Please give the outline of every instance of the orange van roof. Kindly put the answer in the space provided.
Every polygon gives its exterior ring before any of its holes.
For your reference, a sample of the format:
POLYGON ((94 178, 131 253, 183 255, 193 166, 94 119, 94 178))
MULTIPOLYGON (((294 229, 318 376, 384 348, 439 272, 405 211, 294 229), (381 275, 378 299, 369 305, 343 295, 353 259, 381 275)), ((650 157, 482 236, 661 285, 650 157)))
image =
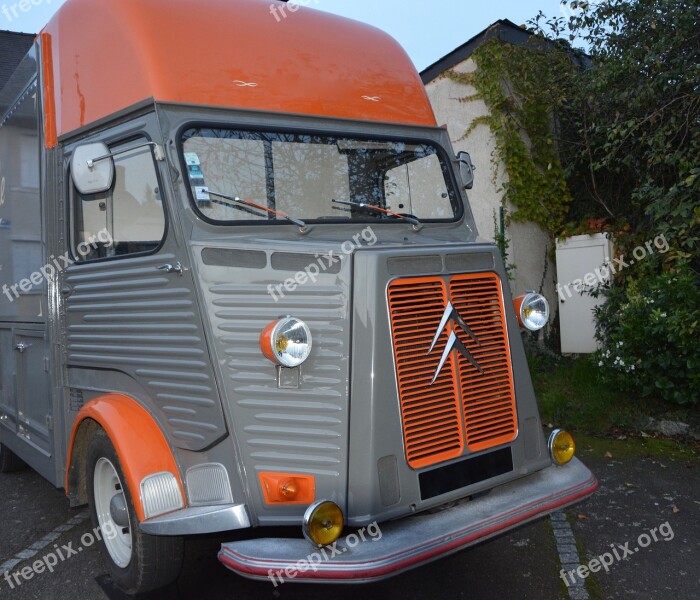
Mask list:
POLYGON ((283 2, 267 0, 67 0, 42 32, 48 123, 56 132, 47 132, 47 142, 150 97, 160 101, 435 126, 436 121, 423 85, 410 59, 394 39, 374 27, 301 6, 294 12, 283 2))

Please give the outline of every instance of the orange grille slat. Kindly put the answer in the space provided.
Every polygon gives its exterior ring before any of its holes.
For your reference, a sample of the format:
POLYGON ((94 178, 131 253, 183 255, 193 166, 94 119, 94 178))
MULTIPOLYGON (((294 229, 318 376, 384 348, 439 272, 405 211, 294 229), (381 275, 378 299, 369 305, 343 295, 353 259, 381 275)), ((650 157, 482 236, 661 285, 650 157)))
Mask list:
POLYGON ((434 384, 430 385, 448 340, 449 332, 443 331, 430 357, 428 352, 441 320, 447 301, 447 288, 442 280, 433 277, 397 280, 390 285, 388 293, 401 407, 407 461, 412 468, 419 468, 460 456, 464 450, 464 435, 462 409, 461 403, 454 392, 454 383, 457 375, 453 357, 449 358, 434 384), (435 412, 439 412, 439 419, 434 422, 435 412), (426 394, 425 389, 431 389, 432 393, 426 394), (432 407, 432 411, 425 410, 432 407))
POLYGON ((493 273, 454 275, 450 278, 434 277, 405 278, 393 281, 388 287, 388 298, 407 462, 412 468, 418 469, 462 456, 467 448, 472 453, 514 441, 517 434, 517 419, 510 353, 500 277, 493 273), (428 354, 449 301, 477 338, 478 342, 450 320, 441 332, 432 352, 428 354), (453 332, 479 365, 482 373, 455 347, 449 355, 435 382, 431 385, 449 338, 453 332))

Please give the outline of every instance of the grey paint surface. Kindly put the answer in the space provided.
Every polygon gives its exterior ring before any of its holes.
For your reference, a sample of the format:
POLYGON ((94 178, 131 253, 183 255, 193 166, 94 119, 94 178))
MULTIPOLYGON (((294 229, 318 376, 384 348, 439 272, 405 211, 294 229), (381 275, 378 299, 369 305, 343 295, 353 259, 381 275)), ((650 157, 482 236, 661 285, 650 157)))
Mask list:
MULTIPOLYGON (((318 223, 304 236, 292 225, 220 227, 203 222, 193 211, 182 174, 176 133, 190 121, 248 127, 430 140, 453 153, 445 129, 421 128, 175 106, 158 107, 156 115, 144 104, 133 114, 124 113, 117 124, 64 140, 63 150, 55 155, 60 183, 76 143, 99 140, 110 144, 144 134, 166 149, 166 161, 157 164, 169 217, 167 237, 162 247, 153 254, 71 266, 49 286, 53 353, 61 368, 53 370, 54 401, 63 419, 55 446, 57 458, 64 455, 70 429, 81 403, 109 390, 120 392, 141 401, 164 431, 181 470, 206 462, 221 462, 228 470, 234 503, 245 503, 253 524, 299 525, 305 506, 266 506, 257 476, 262 470, 312 474, 316 477, 316 496, 335 499, 347 512, 348 522, 354 525, 411 514, 539 470, 548 464, 530 381, 507 286, 503 287, 517 399, 519 436, 513 444, 514 472, 422 503, 415 472, 406 465, 386 304, 386 284, 396 275, 492 270, 505 277, 496 248, 479 243, 467 203, 461 221, 427 225, 419 232, 402 222, 318 223), (287 313, 308 321, 315 339, 313 355, 298 373, 298 386, 279 386, 277 369, 260 352, 258 336, 266 324, 287 313), (378 244, 350 253, 340 265, 276 302, 267 289, 333 250, 371 224, 378 244), (376 468, 385 457, 395 457, 399 501, 387 508, 376 468), (156 268, 179 261, 188 269, 182 275, 166 274, 156 268), (78 389, 83 399, 70 406, 70 397, 78 389)), ((64 252, 68 246, 65 218, 67 184, 47 192, 55 218, 47 227, 50 252, 64 252)), ((61 480, 64 465, 57 461, 55 482, 61 480)))
MULTIPOLYGON (((465 268, 470 257, 478 268, 489 262, 502 278, 502 267, 497 249, 487 245, 440 244, 423 246, 410 249, 387 249, 359 252, 356 258, 356 272, 364 274, 365 282, 356 281, 354 290, 355 306, 354 345, 371 349, 354 356, 353 367, 350 479, 351 499, 350 523, 363 524, 377 518, 392 518, 428 508, 492 487, 506 480, 538 470, 550 464, 545 449, 535 402, 524 357, 518 328, 511 310, 507 312, 509 318, 508 331, 515 378, 517 413, 520 433, 511 446, 514 454, 514 473, 502 476, 426 501, 421 501, 417 472, 409 467, 404 454, 403 435, 386 295, 387 284, 396 277, 388 272, 387 265, 391 257, 399 255, 409 258, 413 264, 420 264, 421 256, 440 256, 441 270, 422 274, 451 274, 450 262, 465 268), (401 503, 391 507, 383 507, 376 461, 391 454, 397 457, 401 503)), ((512 306, 507 286, 503 286, 506 307, 512 306)), ((466 451, 455 462, 470 453, 466 451)))
MULTIPOLYGON (((468 207, 463 222, 428 225, 418 234, 405 224, 372 223, 379 242, 373 248, 361 248, 346 258, 338 273, 323 275, 316 285, 306 284, 275 303, 267 287, 294 276, 293 269, 275 269, 274 252, 298 256, 292 262, 299 268, 317 261, 317 255, 339 247, 368 224, 318 224, 306 236, 290 225, 218 227, 203 222, 194 215, 182 177, 176 177, 174 193, 179 199, 184 231, 189 231, 192 266, 202 284, 200 291, 206 310, 209 342, 218 370, 231 432, 235 437, 253 515, 262 523, 299 524, 304 507, 267 507, 262 501, 257 475, 262 471, 311 473, 317 476, 317 498, 330 497, 347 510, 348 523, 357 525, 380 519, 394 518, 444 503, 546 467, 549 463, 508 285, 504 288, 520 433, 513 445, 515 472, 421 503, 416 472, 407 466, 404 452, 390 332, 386 309, 386 286, 394 271, 406 276, 438 272, 495 271, 504 280, 500 256, 494 247, 478 243, 468 207), (318 342, 307 364, 302 365, 299 390, 278 389, 275 368, 260 352, 258 338, 265 325, 286 313, 307 320, 318 342), (382 504, 377 465, 381 458, 397 456, 401 502, 388 508, 382 504), (225 267, 226 255, 235 264, 225 267)), ((452 152, 446 130, 374 125, 297 117, 211 110, 202 113, 198 122, 336 133, 378 134, 430 139, 452 152)), ((166 107, 159 113, 164 131, 179 131, 192 117, 184 107, 166 107)), ((169 160, 178 166, 177 141, 168 144, 169 160)))
MULTIPOLYGON (((286 520, 291 516, 300 517, 306 506, 265 507, 257 478, 259 472, 289 472, 315 476, 317 497, 329 497, 345 508, 349 400, 347 386, 350 364, 349 329, 350 261, 346 261, 339 274, 321 274, 316 283, 306 285, 298 292, 277 302, 267 293, 268 285, 295 275, 295 271, 205 265, 201 258, 195 263, 205 300, 206 310, 212 332, 211 342, 223 385, 223 390, 240 446, 240 456, 261 524, 286 520), (277 368, 261 354, 259 338, 261 332, 270 323, 288 313, 304 320, 311 327, 314 343, 311 358, 300 368, 298 389, 279 389, 277 368)), ((290 245, 271 240, 250 241, 242 248, 272 254, 278 250, 291 250, 290 245)), ((335 246, 314 244, 298 254, 302 264, 309 265, 335 246)), ((193 248, 196 256, 209 246, 197 244, 193 248)))
MULTIPOLYGON (((101 391, 121 391, 110 385, 108 372, 127 374, 141 390, 136 396, 155 416, 175 447, 198 451, 214 445, 226 435, 226 427, 202 327, 202 316, 193 290, 194 282, 190 270, 181 275, 165 273, 159 267, 182 260, 176 225, 172 218, 161 249, 148 256, 124 256, 97 262, 77 263, 65 269, 62 287, 65 305, 65 334, 66 362, 71 374, 76 369, 101 370, 105 375, 101 391)), ((158 138, 157 121, 151 116, 107 131, 95 138, 110 144, 140 135, 158 138)), ((68 146, 64 155, 64 164, 69 163, 72 146, 68 146)))
MULTIPOLYGON (((111 263, 107 262, 93 265, 77 265, 68 269, 65 282, 73 289, 66 301, 67 323, 66 337, 67 364, 70 369, 95 368, 126 373, 142 386, 142 402, 152 401, 154 410, 159 411, 175 445, 188 449, 199 450, 210 446, 226 434, 223 417, 201 328, 201 318, 193 295, 191 282, 167 275, 160 275, 156 269, 164 263, 174 262, 175 254, 163 251, 151 257, 130 258, 111 263)), ((106 377, 104 389, 110 390, 109 379, 106 377)))

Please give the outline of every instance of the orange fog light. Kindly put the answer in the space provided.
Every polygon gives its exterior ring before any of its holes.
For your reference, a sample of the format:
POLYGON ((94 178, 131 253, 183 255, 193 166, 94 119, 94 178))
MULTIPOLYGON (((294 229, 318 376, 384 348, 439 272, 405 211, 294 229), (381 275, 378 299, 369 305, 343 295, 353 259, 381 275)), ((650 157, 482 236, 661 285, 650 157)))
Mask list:
POLYGON ((281 473, 261 472, 259 476, 261 487, 266 504, 309 504, 313 502, 315 498, 315 481, 313 476, 281 473))

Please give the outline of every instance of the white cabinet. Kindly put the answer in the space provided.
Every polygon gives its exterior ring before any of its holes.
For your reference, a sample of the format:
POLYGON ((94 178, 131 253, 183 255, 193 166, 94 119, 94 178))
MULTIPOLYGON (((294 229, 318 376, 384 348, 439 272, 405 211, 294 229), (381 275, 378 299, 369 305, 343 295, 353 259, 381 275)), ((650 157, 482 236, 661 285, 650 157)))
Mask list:
POLYGON ((557 268, 557 300, 559 304, 561 339, 561 351, 565 354, 594 352, 598 347, 595 337, 595 324, 592 310, 602 302, 602 298, 594 298, 588 293, 610 277, 607 266, 614 258, 612 242, 605 234, 575 236, 570 238, 557 240, 556 258, 557 268))

